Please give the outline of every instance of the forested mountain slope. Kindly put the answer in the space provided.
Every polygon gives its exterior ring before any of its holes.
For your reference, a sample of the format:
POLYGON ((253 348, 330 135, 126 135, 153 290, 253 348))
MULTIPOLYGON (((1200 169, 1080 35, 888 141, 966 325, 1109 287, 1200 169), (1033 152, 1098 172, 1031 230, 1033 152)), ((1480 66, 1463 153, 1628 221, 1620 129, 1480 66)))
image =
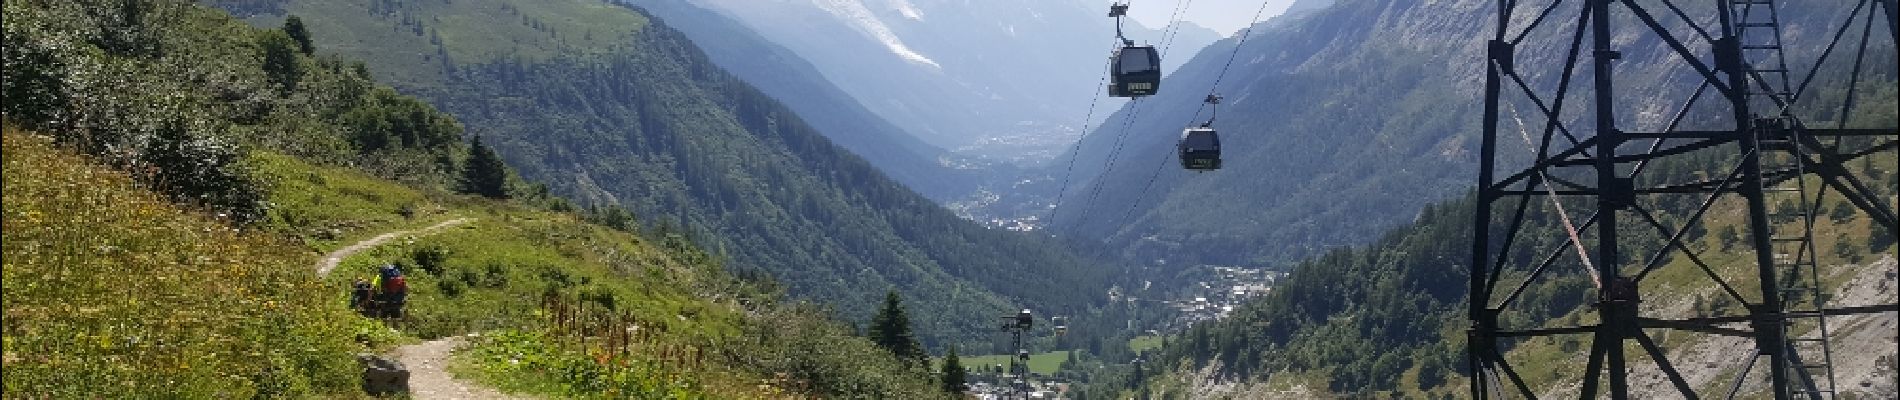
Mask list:
MULTIPOLYGON (((401 90, 428 98, 463 121, 470 133, 486 137, 521 174, 589 207, 625 207, 650 225, 669 226, 711 247, 735 269, 770 271, 796 294, 834 304, 847 316, 863 318, 887 288, 896 288, 912 301, 922 334, 979 336, 985 334, 992 314, 1024 303, 1055 310, 1080 310, 1101 299, 1110 278, 1103 270, 1045 240, 985 229, 961 219, 889 179, 861 159, 832 144, 784 106, 717 67, 682 34, 623 6, 576 0, 526 3, 492 1, 378 2, 301 1, 280 3, 284 12, 300 16, 315 30, 334 34, 316 37, 319 47, 363 59, 401 90)), ((253 20, 272 21, 269 14, 257 14, 253 20)))
POLYGON ((661 19, 684 34, 717 65, 782 103, 834 143, 861 157, 895 180, 928 197, 940 200, 970 192, 978 178, 975 171, 952 168, 953 161, 944 149, 931 145, 868 110, 855 99, 832 84, 813 66, 797 54, 759 35, 740 23, 722 14, 699 7, 686 0, 633 0, 626 1, 661 19))

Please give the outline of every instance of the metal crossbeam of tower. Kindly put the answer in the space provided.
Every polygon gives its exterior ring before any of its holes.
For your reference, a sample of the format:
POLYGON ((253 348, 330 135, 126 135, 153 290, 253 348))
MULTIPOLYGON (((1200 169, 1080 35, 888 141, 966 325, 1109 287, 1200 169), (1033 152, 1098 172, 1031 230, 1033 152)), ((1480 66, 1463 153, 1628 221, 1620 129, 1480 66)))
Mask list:
POLYGON ((1832 304, 1827 278, 1852 264, 1817 251, 1815 232, 1825 204, 1846 204, 1873 232, 1900 237, 1893 196, 1893 157, 1900 157, 1900 128, 1892 104, 1861 105, 1870 94, 1893 96, 1896 76, 1897 0, 1497 0, 1495 30, 1487 39, 1484 117, 1470 265, 1467 345, 1471 399, 1531 397, 1573 391, 1586 399, 1632 397, 1632 379, 1668 386, 1650 397, 1734 397, 1766 389, 1777 399, 1836 397, 1829 317, 1900 312, 1900 303, 1888 296, 1867 304, 1832 304), (1667 337, 1731 337, 1754 344, 1726 357, 1702 357, 1694 368, 1726 371, 1690 379, 1673 359, 1670 346, 1691 342, 1667 337), (1565 315, 1526 301, 1559 279, 1587 283, 1594 296, 1588 313, 1565 315), (1689 316, 1643 300, 1681 301, 1707 294, 1657 282, 1662 275, 1711 282, 1717 302, 1736 305, 1689 316), (1586 339, 1589 343, 1564 356, 1586 359, 1584 364, 1528 365, 1511 356, 1542 344, 1586 339), (1733 245, 1710 246, 1700 239, 1716 224, 1739 228, 1733 245), (1673 65, 1680 76, 1657 76, 1658 65, 1673 65), (1619 73, 1618 68, 1642 67, 1641 73, 1619 73), (1794 29, 1788 23, 1797 17, 1807 25, 1794 29))

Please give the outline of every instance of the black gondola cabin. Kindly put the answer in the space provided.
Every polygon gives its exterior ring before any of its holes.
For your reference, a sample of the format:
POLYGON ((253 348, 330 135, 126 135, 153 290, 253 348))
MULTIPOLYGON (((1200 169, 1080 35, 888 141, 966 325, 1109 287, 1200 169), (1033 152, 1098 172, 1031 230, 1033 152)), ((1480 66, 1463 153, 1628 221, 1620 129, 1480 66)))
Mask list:
POLYGON ((1111 97, 1135 97, 1148 96, 1157 93, 1162 76, 1160 58, 1153 46, 1137 46, 1129 45, 1116 50, 1111 60, 1111 83, 1109 90, 1111 97))
POLYGON ((1177 144, 1181 164, 1186 170, 1201 171, 1218 170, 1222 165, 1220 143, 1216 130, 1209 126, 1187 128, 1177 144))

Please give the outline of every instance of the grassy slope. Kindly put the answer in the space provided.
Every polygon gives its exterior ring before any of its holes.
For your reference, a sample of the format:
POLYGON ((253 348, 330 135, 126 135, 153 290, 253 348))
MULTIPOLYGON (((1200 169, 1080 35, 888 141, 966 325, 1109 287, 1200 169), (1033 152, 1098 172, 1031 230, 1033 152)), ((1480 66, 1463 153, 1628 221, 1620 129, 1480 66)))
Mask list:
MULTIPOLYGON (((424 338, 534 322, 541 295, 550 287, 571 291, 589 291, 612 296, 646 318, 672 317, 678 313, 714 315, 692 311, 710 307, 687 291, 719 277, 716 264, 663 249, 636 235, 586 223, 572 214, 535 209, 519 203, 483 199, 407 187, 347 169, 312 165, 290 157, 264 154, 260 172, 272 185, 275 221, 302 219, 308 225, 349 227, 343 236, 362 237, 431 225, 448 219, 469 218, 469 223, 428 235, 403 238, 359 253, 343 261, 328 280, 339 286, 373 273, 376 267, 388 263, 403 265, 411 280, 411 319, 405 327, 424 338), (416 260, 421 253, 441 254, 441 260, 425 267, 416 260), (418 210, 405 217, 405 209, 418 210)), ((356 240, 310 240, 311 249, 327 251, 356 240)), ((725 328, 706 327, 708 333, 731 332, 732 321, 712 323, 725 328)))
MULTIPOLYGON (((559 204, 535 196, 519 201, 496 201, 451 194, 437 157, 460 157, 459 142, 374 152, 352 148, 349 135, 375 134, 336 117, 358 110, 377 86, 335 58, 294 60, 308 69, 298 87, 278 91, 265 84, 255 56, 255 39, 268 32, 187 2, 157 0, 162 15, 137 28, 167 50, 160 56, 105 54, 91 46, 93 18, 113 19, 113 8, 94 3, 7 3, 9 72, 15 72, 13 50, 53 56, 59 63, 37 70, 67 84, 56 89, 72 100, 48 108, 78 116, 93 132, 120 132, 137 139, 152 119, 196 117, 190 133, 234 150, 272 205, 266 218, 240 231, 139 188, 127 175, 88 163, 98 159, 51 150, 50 140, 8 131, 5 141, 5 360, 7 397, 230 398, 358 395, 354 353, 398 341, 387 328, 344 310, 345 282, 381 262, 401 262, 412 267, 412 318, 393 327, 425 337, 487 329, 534 333, 547 327, 537 310, 544 294, 578 299, 634 316, 672 333, 654 340, 718 349, 718 355, 787 352, 795 346, 764 347, 740 334, 761 331, 834 346, 827 358, 775 364, 728 356, 662 372, 691 379, 675 397, 755 397, 760 376, 814 366, 836 381, 863 382, 889 397, 931 393, 927 382, 912 375, 878 372, 896 361, 819 313, 764 307, 749 310, 767 316, 743 321, 737 298, 769 306, 775 298, 723 274, 717 261, 678 237, 649 238, 585 223, 574 214, 537 209, 532 203, 559 204), (326 282, 312 271, 319 255, 365 238, 460 217, 474 219, 470 225, 416 241, 399 240, 351 258, 326 282)), ((568 395, 596 395, 563 374, 582 370, 612 383, 651 384, 651 380, 617 380, 622 369, 589 361, 587 345, 539 340, 535 345, 574 369, 511 372, 509 379, 537 381, 539 388, 568 395)), ((9 121, 52 128, 50 136, 78 142, 99 137, 62 129, 65 120, 9 121)), ((423 106, 401 111, 407 119, 444 117, 423 106)), ((814 384, 808 391, 832 396, 852 391, 814 384)))
MULTIPOLYGON (((87 164, 83 157, 54 151, 44 138, 9 132, 6 141, 6 252, 8 379, 9 390, 65 396, 100 394, 238 397, 263 389, 299 393, 352 393, 356 333, 381 332, 375 323, 343 309, 343 289, 350 278, 372 274, 374 266, 392 262, 406 265, 411 281, 410 318, 394 326, 409 334, 427 337, 495 330, 497 339, 480 341, 458 370, 505 388, 566 396, 604 395, 551 370, 512 368, 524 348, 562 366, 615 371, 592 363, 592 348, 547 336, 540 301, 549 291, 583 296, 666 332, 652 346, 702 346, 723 354, 753 352, 741 330, 767 323, 747 320, 733 300, 741 296, 713 261, 684 242, 655 240, 586 223, 569 214, 407 187, 344 168, 319 166, 276 154, 258 153, 259 174, 272 183, 273 223, 285 227, 344 226, 361 233, 406 229, 446 218, 469 217, 475 221, 434 235, 397 240, 349 257, 328 280, 318 280, 311 269, 318 251, 340 246, 321 239, 300 244, 292 237, 265 231, 239 233, 134 187, 122 174, 87 164), (275 365, 295 373, 227 376, 224 371, 265 371, 275 365), (428 268, 415 262, 417 253, 443 254, 428 268), (199 277, 240 276, 235 287, 199 277), (96 393, 93 382, 126 382, 96 393), (285 224, 285 215, 300 215, 306 225, 285 224), (157 259, 164 268, 131 268, 157 259), (64 265, 99 267, 80 270, 57 268, 64 265), (423 210, 403 217, 403 206, 423 210)), ((654 367, 673 397, 758 397, 784 388, 756 386, 766 375, 752 364, 720 360, 702 365, 654 367)), ((845 361, 875 368, 884 364, 862 339, 840 337, 841 330, 811 335, 838 344, 845 361)), ((821 315, 800 315, 811 323, 823 324, 821 315)), ((653 360, 658 354, 634 354, 632 360, 653 360)), ((620 380, 640 377, 600 373, 620 380)), ((894 374, 886 382, 908 379, 894 374)))
MULTIPOLYGON (((339 291, 353 278, 369 276, 384 263, 403 265, 410 281, 409 318, 395 325, 405 332, 425 338, 480 332, 488 333, 458 362, 457 373, 510 390, 567 397, 631 395, 675 398, 772 396, 780 393, 857 394, 915 397, 929 392, 914 376, 895 371, 893 357, 835 327, 821 314, 801 314, 770 307, 750 310, 767 316, 748 318, 740 300, 769 305, 773 295, 757 292, 723 273, 717 261, 676 236, 647 237, 590 224, 568 213, 402 186, 347 169, 306 164, 293 158, 260 154, 260 173, 272 182, 277 214, 317 216, 316 225, 352 227, 353 237, 423 226, 454 218, 469 218, 471 222, 429 235, 403 238, 363 251, 343 261, 327 281, 339 291), (601 350, 596 340, 578 343, 553 333, 543 301, 550 293, 638 321, 643 329, 663 332, 617 367, 595 361, 601 350), (828 343, 830 358, 799 364, 777 364, 757 360, 775 352, 808 350, 812 343, 781 343, 758 339, 758 332, 828 343), (805 368, 823 368, 825 379, 872 382, 854 390, 779 382, 758 386, 777 372, 793 372, 805 368), (664 363, 665 352, 691 347, 718 355, 701 364, 664 363)), ((339 247, 320 240, 309 242, 313 251, 339 247)))
POLYGON ((54 147, 48 138, 7 130, 4 142, 4 235, 5 380, 8 396, 235 398, 349 393, 355 388, 353 335, 365 322, 351 317, 338 296, 323 296, 331 290, 310 273, 311 257, 291 242, 265 232, 233 230, 223 223, 174 205, 135 184, 126 175, 54 147))

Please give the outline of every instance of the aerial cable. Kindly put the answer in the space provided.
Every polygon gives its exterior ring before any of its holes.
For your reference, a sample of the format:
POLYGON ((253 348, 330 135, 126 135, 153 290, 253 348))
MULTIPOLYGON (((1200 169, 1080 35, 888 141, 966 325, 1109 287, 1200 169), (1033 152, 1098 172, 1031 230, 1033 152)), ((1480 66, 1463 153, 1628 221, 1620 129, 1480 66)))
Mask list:
POLYGON ((1270 3, 1270 1, 1263 1, 1261 5, 1257 10, 1252 20, 1246 29, 1241 33, 1229 58, 1223 66, 1221 72, 1218 73, 1212 89, 1217 90, 1225 75, 1229 70, 1233 62, 1237 57, 1239 51, 1242 47, 1247 39, 1251 36, 1251 30, 1258 25, 1260 18, 1263 14, 1265 9, 1270 3))
MULTIPOLYGON (((1092 92, 1091 102, 1084 119, 1081 131, 1082 135, 1071 146, 1069 150, 1070 157, 1055 201, 1051 203, 1051 210, 1049 216, 1050 223, 1053 223, 1070 182, 1073 172, 1073 168, 1083 141, 1089 136, 1091 123, 1093 114, 1102 96, 1098 96, 1107 82, 1107 77, 1106 73, 1109 69, 1109 64, 1112 60, 1104 61, 1103 73, 1098 79, 1098 84, 1092 92)), ((1111 44, 1110 51, 1115 48, 1117 44, 1111 44)))
MULTIPOLYGON (((1125 139, 1130 131, 1133 124, 1138 118, 1142 109, 1140 105, 1142 98, 1137 98, 1129 103, 1129 111, 1120 129, 1113 147, 1105 161, 1104 168, 1098 176, 1105 176, 1112 172, 1126 143, 1125 139)), ((1084 213, 1091 209, 1094 201, 1099 195, 1104 185, 1102 181, 1098 181, 1091 188, 1090 195, 1084 203, 1084 213)))
MULTIPOLYGON (((1589 256, 1578 231, 1560 200, 1552 185, 1544 184, 1544 189, 1551 203, 1554 207, 1569 238, 1570 243, 1576 251, 1582 266, 1585 270, 1585 275, 1589 277, 1594 286, 1599 289, 1604 287, 1589 256)), ((1505 101, 1507 108, 1518 125, 1518 129, 1520 136, 1527 146, 1531 148, 1538 147, 1533 141, 1527 131, 1527 126, 1519 114, 1514 104, 1505 101)), ((1550 177, 1545 174, 1544 169, 1537 168, 1537 175, 1540 180, 1551 181, 1550 177)))
POLYGON ((1177 1, 1177 6, 1174 12, 1171 16, 1167 26, 1162 27, 1163 31, 1162 49, 1161 54, 1164 60, 1173 42, 1178 36, 1180 23, 1185 17, 1186 12, 1191 6, 1193 0, 1187 0, 1183 1, 1177 1))

